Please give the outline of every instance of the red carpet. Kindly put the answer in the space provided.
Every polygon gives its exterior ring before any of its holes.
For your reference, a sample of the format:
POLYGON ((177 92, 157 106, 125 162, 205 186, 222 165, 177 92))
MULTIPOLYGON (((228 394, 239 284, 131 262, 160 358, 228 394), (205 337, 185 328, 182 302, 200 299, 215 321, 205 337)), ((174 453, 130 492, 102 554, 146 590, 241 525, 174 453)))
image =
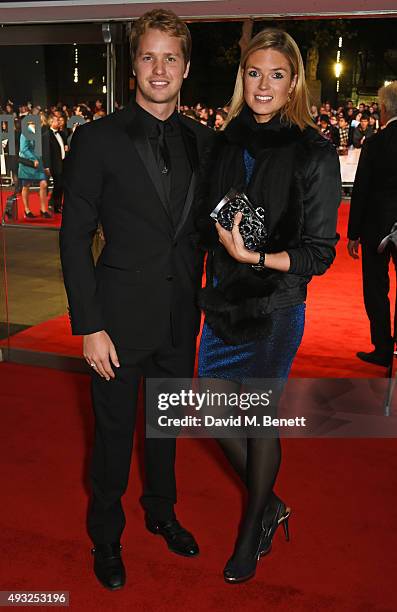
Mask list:
MULTIPOLYGON (((123 500, 128 522, 122 541, 129 582, 124 590, 113 593, 105 591, 93 577, 90 543, 84 529, 87 500, 86 476, 92 439, 93 419, 90 405, 88 376, 2 363, 0 367, 0 404, 2 411, 0 538, 0 590, 69 590, 73 612, 141 610, 143 611, 286 612, 392 612, 396 610, 394 572, 397 544, 395 498, 397 463, 396 440, 283 440, 283 462, 277 489, 293 508, 290 544, 278 532, 271 555, 259 563, 256 579, 244 585, 226 585, 221 577, 224 564, 231 552, 241 509, 241 492, 213 441, 181 439, 178 443, 178 516, 199 540, 202 555, 197 559, 185 559, 168 552, 163 541, 145 531, 138 499, 141 488, 138 469, 142 446, 142 435, 135 453, 129 490, 123 500)), ((368 325, 362 305, 360 264, 347 257, 345 234, 347 206, 342 205, 340 217, 340 240, 337 260, 326 276, 314 279, 310 287, 305 337, 292 371, 295 376, 383 376, 384 369, 364 365, 353 356, 357 349, 370 349, 368 325)), ((80 355, 80 339, 71 338, 66 317, 59 317, 13 336, 11 346, 80 355)))
MULTIPOLYGON (((347 242, 346 233, 349 205, 344 202, 340 208, 338 228, 341 238, 337 247, 337 256, 333 265, 324 276, 314 278, 309 286, 305 335, 292 370, 292 377, 376 377, 384 375, 384 369, 361 362, 354 354, 359 350, 371 350, 368 321, 363 306, 361 279, 361 262, 353 260, 348 256, 346 246, 347 242)), ((18 333, 11 338, 11 346, 15 348, 23 348, 76 356, 81 354, 81 338, 71 336, 67 316, 62 316, 45 322, 18 333)), ((392 283, 391 297, 395 297, 395 283, 392 283)))
POLYGON ((198 611, 343 612, 391 612, 396 610, 394 571, 397 542, 395 494, 397 466, 396 440, 287 440, 283 442, 284 456, 277 491, 292 505, 291 542, 287 544, 277 533, 272 554, 259 563, 256 579, 243 585, 225 585, 220 573, 231 551, 241 508, 240 488, 232 479, 213 443, 209 441, 179 440, 177 465, 179 489, 178 515, 200 541, 201 555, 196 559, 185 559, 168 552, 163 541, 144 531, 142 512, 137 501, 140 491, 137 463, 134 459, 129 490, 124 499, 127 521, 123 539, 128 584, 124 590, 113 593, 105 591, 96 581, 91 570, 90 544, 84 529, 87 496, 84 484, 93 423, 89 401, 89 377, 50 370, 0 363, 0 404, 2 408, 2 441, 1 448, 2 502, 0 506, 0 590, 70 590, 72 611, 198 611))
MULTIPOLYGON (((8 221, 6 217, 6 224, 9 223, 19 225, 33 225, 36 227, 60 227, 61 223, 61 214, 56 214, 50 219, 43 218, 40 214, 40 200, 38 191, 31 191, 29 198, 29 207, 31 211, 35 216, 35 218, 29 219, 25 219, 24 214, 24 208, 21 195, 17 195, 18 212, 18 216, 17 220, 12 220, 8 221)), ((0 203, 1 219, 2 219, 6 204, 6 198, 13 192, 0 189, 0 203)))

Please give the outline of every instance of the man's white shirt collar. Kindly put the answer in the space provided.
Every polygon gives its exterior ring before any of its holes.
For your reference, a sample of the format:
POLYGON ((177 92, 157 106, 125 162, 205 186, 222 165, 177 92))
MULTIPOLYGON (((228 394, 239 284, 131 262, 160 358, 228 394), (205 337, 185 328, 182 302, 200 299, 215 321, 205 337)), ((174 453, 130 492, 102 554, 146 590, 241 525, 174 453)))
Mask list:
POLYGON ((65 157, 65 152, 64 143, 62 138, 58 131, 55 131, 52 127, 51 129, 54 133, 54 135, 56 138, 59 144, 61 151, 61 155, 63 161, 65 157))

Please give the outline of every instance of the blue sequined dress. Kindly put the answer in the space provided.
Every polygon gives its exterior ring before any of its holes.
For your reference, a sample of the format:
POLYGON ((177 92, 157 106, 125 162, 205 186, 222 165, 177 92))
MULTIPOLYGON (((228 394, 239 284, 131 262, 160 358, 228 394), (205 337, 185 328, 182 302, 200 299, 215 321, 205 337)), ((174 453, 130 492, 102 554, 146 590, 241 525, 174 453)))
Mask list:
MULTIPOLYGON (((256 341, 232 345, 224 343, 222 339, 215 334, 207 323, 204 323, 199 351, 198 376, 203 377, 231 380, 242 383, 248 382, 252 378, 271 378, 286 379, 303 336, 305 316, 305 303, 275 310, 269 315, 270 319, 269 335, 256 341)), ((245 149, 244 158, 246 174, 246 183, 248 184, 254 169, 255 160, 245 149)))

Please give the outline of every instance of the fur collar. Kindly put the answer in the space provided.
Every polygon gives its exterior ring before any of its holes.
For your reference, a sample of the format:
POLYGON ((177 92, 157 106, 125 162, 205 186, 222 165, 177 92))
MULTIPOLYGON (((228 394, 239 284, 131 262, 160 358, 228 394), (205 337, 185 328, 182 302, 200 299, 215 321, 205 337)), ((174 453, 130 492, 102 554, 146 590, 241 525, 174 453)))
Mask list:
POLYGON ((270 122, 261 124, 256 122, 250 109, 245 105, 240 114, 232 120, 223 133, 226 140, 230 143, 236 144, 243 148, 248 150, 251 155, 256 158, 264 149, 281 147, 299 141, 302 137, 303 133, 298 126, 282 122, 279 114, 272 118, 270 122))

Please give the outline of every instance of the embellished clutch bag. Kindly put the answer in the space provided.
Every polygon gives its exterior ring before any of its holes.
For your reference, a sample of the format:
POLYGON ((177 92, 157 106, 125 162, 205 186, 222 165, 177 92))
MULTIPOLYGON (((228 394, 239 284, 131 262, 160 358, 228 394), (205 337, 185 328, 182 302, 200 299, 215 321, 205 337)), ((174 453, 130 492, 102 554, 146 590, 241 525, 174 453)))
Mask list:
POLYGON ((226 230, 231 231, 233 226, 235 216, 237 212, 241 212, 243 216, 239 226, 239 230, 247 249, 251 250, 258 251, 264 248, 267 242, 268 234, 265 222, 265 211, 263 207, 254 207, 244 192, 238 192, 232 187, 209 215, 216 221, 226 230))

